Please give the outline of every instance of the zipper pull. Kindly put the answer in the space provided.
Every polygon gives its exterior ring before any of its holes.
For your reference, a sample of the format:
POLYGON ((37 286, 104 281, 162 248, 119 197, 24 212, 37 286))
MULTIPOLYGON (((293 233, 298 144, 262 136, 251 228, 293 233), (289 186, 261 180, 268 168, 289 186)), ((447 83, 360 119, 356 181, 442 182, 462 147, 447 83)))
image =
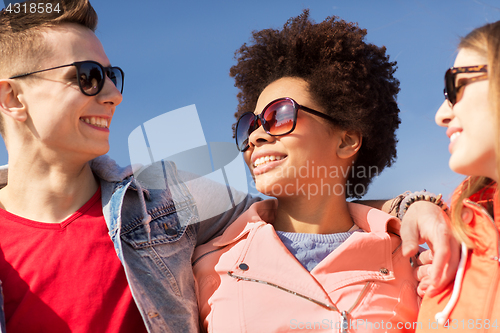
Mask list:
POLYGON ((346 311, 342 311, 341 313, 342 317, 341 326, 341 333, 347 333, 348 326, 348 322, 347 313, 346 311))

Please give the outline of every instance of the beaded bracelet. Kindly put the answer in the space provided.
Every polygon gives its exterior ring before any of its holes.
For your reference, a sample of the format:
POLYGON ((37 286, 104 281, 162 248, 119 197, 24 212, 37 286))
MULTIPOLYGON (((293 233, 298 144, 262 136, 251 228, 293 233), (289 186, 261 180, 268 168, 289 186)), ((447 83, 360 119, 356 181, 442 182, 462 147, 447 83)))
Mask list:
POLYGON ((446 203, 442 199, 442 195, 440 194, 436 196, 435 194, 428 192, 425 190, 423 191, 415 192, 408 194, 400 201, 399 208, 396 212, 400 220, 402 220, 410 205, 418 201, 427 201, 435 204, 439 207, 446 213, 448 214, 448 207, 446 203))
POLYGON ((398 216, 399 216, 400 207, 401 203, 407 196, 411 194, 411 191, 407 191, 399 195, 395 198, 393 200, 390 209, 388 213, 391 214, 394 210, 397 217, 398 216))

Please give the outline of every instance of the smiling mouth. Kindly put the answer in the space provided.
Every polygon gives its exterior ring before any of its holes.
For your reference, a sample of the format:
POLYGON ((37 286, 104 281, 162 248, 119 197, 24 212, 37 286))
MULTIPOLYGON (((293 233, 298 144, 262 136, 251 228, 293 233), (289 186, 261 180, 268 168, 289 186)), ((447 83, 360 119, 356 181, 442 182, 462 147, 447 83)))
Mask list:
POLYGON ((80 120, 88 124, 98 127, 105 128, 109 128, 109 123, 108 119, 99 117, 81 117, 80 120))
POLYGON ((281 160, 287 157, 288 156, 280 156, 270 155, 268 156, 264 156, 257 159, 255 161, 253 164, 253 165, 255 168, 266 164, 272 162, 281 160))
POLYGON ((450 143, 456 140, 456 138, 458 138, 461 134, 461 132, 454 132, 450 137, 450 143))

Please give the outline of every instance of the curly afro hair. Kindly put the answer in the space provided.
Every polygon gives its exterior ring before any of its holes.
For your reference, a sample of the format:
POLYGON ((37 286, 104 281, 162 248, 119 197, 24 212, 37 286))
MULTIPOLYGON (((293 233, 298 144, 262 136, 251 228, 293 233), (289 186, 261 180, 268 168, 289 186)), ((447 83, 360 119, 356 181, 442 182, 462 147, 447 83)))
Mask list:
POLYGON ((395 132, 400 123, 399 114, 396 98, 399 88, 399 82, 393 75, 396 69, 396 62, 390 62, 385 47, 378 47, 364 41, 366 30, 358 28, 357 23, 350 23, 333 16, 320 23, 315 23, 309 19, 309 10, 304 10, 302 14, 287 21, 282 30, 267 29, 252 32, 253 38, 250 45, 245 44, 234 54, 238 64, 230 68, 230 76, 235 78, 235 85, 240 91, 237 96, 239 103, 235 116, 237 120, 242 113, 254 111, 259 95, 271 83, 283 77, 297 77, 307 81, 309 88, 309 92, 331 117, 335 119, 339 128, 361 132, 363 142, 353 166, 355 172, 350 172, 346 194, 347 197, 358 198, 365 194, 372 178, 395 161, 397 140, 395 132), (357 191, 360 186, 364 191, 357 191))

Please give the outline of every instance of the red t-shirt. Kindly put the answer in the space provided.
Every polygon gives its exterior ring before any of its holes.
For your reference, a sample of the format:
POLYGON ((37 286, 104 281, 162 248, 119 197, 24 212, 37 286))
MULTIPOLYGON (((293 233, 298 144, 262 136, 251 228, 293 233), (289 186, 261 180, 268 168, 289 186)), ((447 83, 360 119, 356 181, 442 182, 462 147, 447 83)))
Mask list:
POLYGON ((100 188, 87 203, 65 221, 55 224, 38 222, 22 218, 0 208, 0 274, 4 295, 7 332, 49 332, 53 333, 66 332, 147 332, 130 291, 123 268, 116 254, 102 213, 100 188))

